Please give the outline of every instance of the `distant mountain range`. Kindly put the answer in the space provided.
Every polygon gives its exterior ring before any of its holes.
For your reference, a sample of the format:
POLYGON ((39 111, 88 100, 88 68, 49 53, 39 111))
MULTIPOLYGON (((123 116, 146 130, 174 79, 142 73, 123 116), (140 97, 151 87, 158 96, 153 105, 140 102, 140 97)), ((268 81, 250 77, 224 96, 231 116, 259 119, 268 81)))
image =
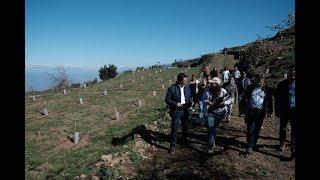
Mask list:
MULTIPOLYGON (((53 85, 50 79, 48 74, 51 73, 55 72, 55 67, 51 66, 39 65, 35 65, 27 64, 25 70, 25 90, 28 91, 32 89, 38 91, 45 90, 51 88, 53 85)), ((99 79, 99 75, 98 71, 100 67, 81 66, 75 67, 77 66, 64 66, 69 76, 71 83, 83 83, 86 81, 92 80, 95 78, 99 79)), ((135 69, 135 67, 119 67, 117 71, 120 73, 130 69, 135 69)))

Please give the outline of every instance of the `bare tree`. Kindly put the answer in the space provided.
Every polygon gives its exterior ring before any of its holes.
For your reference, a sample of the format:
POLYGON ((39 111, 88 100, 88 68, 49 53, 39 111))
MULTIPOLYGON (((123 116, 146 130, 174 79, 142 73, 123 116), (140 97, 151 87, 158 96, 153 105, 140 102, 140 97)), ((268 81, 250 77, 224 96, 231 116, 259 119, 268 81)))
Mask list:
POLYGON ((68 87, 70 83, 69 81, 69 77, 67 73, 65 68, 64 69, 63 65, 62 65, 55 68, 55 72, 53 73, 48 73, 49 77, 50 80, 53 81, 54 85, 54 88, 57 89, 61 89, 66 88, 68 87))
POLYGON ((290 28, 294 26, 295 26, 295 14, 291 12, 291 13, 288 14, 287 19, 286 19, 282 21, 278 24, 277 24, 270 26, 265 27, 271 31, 281 31, 285 29, 290 28))

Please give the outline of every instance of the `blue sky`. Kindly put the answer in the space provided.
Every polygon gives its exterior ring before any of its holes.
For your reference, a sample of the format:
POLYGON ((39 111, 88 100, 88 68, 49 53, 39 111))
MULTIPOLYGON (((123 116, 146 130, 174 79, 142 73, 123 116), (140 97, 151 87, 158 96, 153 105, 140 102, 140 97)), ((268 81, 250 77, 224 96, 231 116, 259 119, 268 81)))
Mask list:
POLYGON ((244 44, 255 40, 258 34, 263 36, 274 35, 266 30, 266 26, 278 23, 287 17, 287 13, 295 11, 293 0, 164 0, 33 0, 26 0, 25 32, 26 36, 26 64, 32 64, 50 66, 62 65, 69 66, 82 66, 99 67, 105 64, 114 64, 120 67, 133 67, 141 65, 146 66, 156 64, 158 60, 163 64, 172 63, 174 59, 183 59, 199 57, 203 53, 216 52, 224 48, 244 44))

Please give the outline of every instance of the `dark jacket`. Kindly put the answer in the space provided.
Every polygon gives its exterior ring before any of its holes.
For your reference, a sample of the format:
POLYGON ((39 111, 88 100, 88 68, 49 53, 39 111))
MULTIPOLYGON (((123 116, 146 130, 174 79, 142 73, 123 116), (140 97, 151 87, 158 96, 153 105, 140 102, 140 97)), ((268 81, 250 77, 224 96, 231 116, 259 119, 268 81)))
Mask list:
POLYGON ((215 77, 219 77, 219 72, 216 70, 217 71, 213 70, 210 72, 210 74, 212 78, 215 77))
MULTIPOLYGON (((178 108, 176 104, 181 101, 181 94, 179 85, 176 83, 168 88, 165 100, 165 102, 169 105, 170 109, 171 112, 177 109, 178 108)), ((191 107, 192 103, 191 99, 192 99, 191 93, 190 89, 188 85, 185 85, 184 89, 184 93, 185 97, 186 105, 188 108, 191 107)))
POLYGON ((290 84, 287 78, 286 80, 284 80, 279 83, 275 92, 275 113, 277 117, 285 115, 287 115, 289 111, 289 86, 290 84))
POLYGON ((197 99, 200 101, 202 101, 204 96, 203 96, 206 90, 207 88, 208 90, 208 86, 204 87, 205 86, 201 83, 198 84, 198 88, 197 99))
POLYGON ((192 96, 194 97, 196 94, 197 84, 195 83, 190 83, 189 81, 189 86, 191 93, 192 96))
POLYGON ((239 94, 241 94, 245 92, 250 82, 250 79, 248 78, 245 79, 241 78, 237 81, 237 85, 239 94))
MULTIPOLYGON (((266 94, 264 98, 263 107, 262 109, 263 113, 263 117, 265 117, 267 113, 268 114, 272 114, 273 112, 273 104, 272 91, 269 87, 263 86, 262 89, 265 93, 266 94)), ((246 113, 249 109, 249 103, 251 96, 252 92, 254 89, 254 88, 253 84, 250 84, 247 88, 244 94, 243 99, 243 103, 245 106, 245 111, 246 113)))

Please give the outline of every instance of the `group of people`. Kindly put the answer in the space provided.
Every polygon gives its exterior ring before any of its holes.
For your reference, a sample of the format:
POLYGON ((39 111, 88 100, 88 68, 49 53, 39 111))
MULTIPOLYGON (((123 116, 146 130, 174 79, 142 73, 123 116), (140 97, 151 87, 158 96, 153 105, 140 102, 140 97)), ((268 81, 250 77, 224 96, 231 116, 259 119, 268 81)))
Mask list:
POLYGON ((291 157, 294 158, 295 154, 295 71, 289 71, 288 78, 280 82, 277 88, 274 90, 268 87, 265 83, 264 76, 260 74, 256 75, 249 79, 245 72, 240 73, 236 66, 231 74, 226 66, 222 73, 222 81, 220 78, 220 74, 215 67, 210 73, 208 67, 204 67, 202 70, 204 74, 200 82, 193 73, 190 83, 186 74, 182 73, 178 74, 176 83, 169 87, 166 95, 165 102, 169 105, 170 109, 169 115, 172 119, 171 132, 170 154, 174 154, 177 141, 177 132, 180 122, 182 126, 182 143, 186 145, 187 130, 186 121, 191 117, 191 111, 195 111, 196 103, 199 107, 199 122, 202 126, 207 124, 208 132, 208 153, 211 153, 218 149, 222 149, 222 147, 216 145, 215 141, 217 132, 216 129, 225 117, 228 123, 231 119, 232 105, 239 103, 239 116, 244 118, 247 129, 247 147, 246 151, 249 155, 256 149, 260 131, 263 121, 266 116, 270 118, 274 108, 276 117, 280 118, 280 131, 279 129, 280 139, 279 150, 283 151, 285 146, 287 126, 289 121, 291 125, 291 157), (273 107, 273 100, 275 100, 275 107, 273 107))

